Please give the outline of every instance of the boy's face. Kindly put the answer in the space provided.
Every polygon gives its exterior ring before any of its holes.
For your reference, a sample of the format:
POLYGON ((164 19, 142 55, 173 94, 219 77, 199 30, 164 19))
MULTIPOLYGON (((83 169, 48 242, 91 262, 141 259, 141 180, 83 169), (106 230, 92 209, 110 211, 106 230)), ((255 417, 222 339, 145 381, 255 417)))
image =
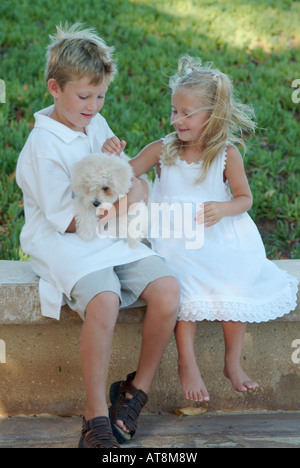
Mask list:
POLYGON ((103 108, 105 96, 108 88, 108 81, 104 78, 101 84, 97 85, 90 84, 90 77, 84 77, 76 81, 68 82, 62 91, 55 79, 50 79, 48 82, 48 88, 55 100, 55 107, 51 116, 51 117, 75 131, 83 132, 85 127, 90 124, 91 119, 103 108))

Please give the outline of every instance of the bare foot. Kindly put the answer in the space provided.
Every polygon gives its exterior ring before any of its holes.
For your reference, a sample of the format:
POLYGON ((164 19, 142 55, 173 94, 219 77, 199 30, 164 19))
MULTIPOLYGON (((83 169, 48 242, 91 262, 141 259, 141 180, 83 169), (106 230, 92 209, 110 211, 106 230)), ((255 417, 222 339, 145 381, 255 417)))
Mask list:
MULTIPOLYGON (((138 388, 142 390, 147 394, 149 393, 151 385, 145 386, 145 383, 141 383, 140 385, 139 381, 136 381, 137 376, 133 379, 132 384, 133 388, 138 388)), ((119 418, 116 422, 117 426, 125 433, 129 434, 131 431, 126 425, 123 420, 119 420, 119 418)), ((130 400, 135 396, 128 392, 126 392, 125 397, 126 399, 130 400)))
POLYGON ((210 400, 208 392, 203 381, 198 367, 196 364, 182 365, 178 364, 178 371, 182 389, 184 395, 187 400, 191 400, 197 402, 206 402, 210 400))
POLYGON ((122 420, 117 420, 116 423, 120 428, 123 432, 128 433, 130 433, 130 431, 127 427, 122 420))
MULTIPOLYGON (((120 428, 122 431, 129 434, 130 432, 130 431, 126 425, 125 424, 123 420, 117 420, 116 423, 120 428)), ((131 399, 132 397, 132 395, 128 393, 126 393, 126 398, 131 399)))
POLYGON ((236 391, 243 392, 245 392, 249 390, 253 390, 259 387, 258 383, 249 378, 242 368, 241 365, 227 365, 224 369, 224 376, 230 379, 233 387, 236 391))

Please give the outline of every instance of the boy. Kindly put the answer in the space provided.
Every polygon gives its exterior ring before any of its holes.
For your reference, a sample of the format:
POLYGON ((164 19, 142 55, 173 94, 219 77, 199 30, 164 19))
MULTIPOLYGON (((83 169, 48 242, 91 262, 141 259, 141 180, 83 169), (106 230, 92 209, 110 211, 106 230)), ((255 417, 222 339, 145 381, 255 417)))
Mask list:
MULTIPOLYGON (((24 194, 25 222, 21 235, 21 244, 24 251, 30 255, 33 268, 40 277, 40 298, 43 315, 59 319, 62 298, 84 319, 81 336, 81 354, 83 374, 86 391, 86 405, 80 446, 88 448, 107 447, 118 447, 118 441, 123 442, 134 434, 138 415, 147 400, 147 395, 161 358, 175 326, 180 294, 177 282, 173 275, 166 267, 162 259, 144 245, 132 250, 123 239, 100 238, 96 236, 87 242, 78 237, 72 209, 72 193, 70 185, 70 175, 73 165, 89 154, 98 152, 107 138, 113 137, 113 133, 104 119, 99 113, 104 103, 106 91, 116 72, 116 67, 112 56, 113 48, 109 47, 90 29, 81 31, 78 24, 68 29, 57 28, 57 36, 52 36, 47 55, 46 78, 48 89, 54 99, 54 105, 35 113, 35 125, 20 155, 17 166, 17 181, 24 194), (143 327, 143 341, 137 372, 128 376, 127 381, 114 384, 114 403, 110 411, 110 421, 106 401, 106 384, 114 329, 120 305, 127 308, 140 297, 147 302, 147 310, 143 327)), ((127 204, 138 201, 146 194, 142 181, 135 180, 127 198, 127 204)))

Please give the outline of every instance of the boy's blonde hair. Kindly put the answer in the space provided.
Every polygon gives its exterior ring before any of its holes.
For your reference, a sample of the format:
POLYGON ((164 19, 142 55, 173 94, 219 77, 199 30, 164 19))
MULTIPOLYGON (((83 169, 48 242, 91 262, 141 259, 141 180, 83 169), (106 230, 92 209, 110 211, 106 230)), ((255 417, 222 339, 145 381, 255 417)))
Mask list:
POLYGON ((50 36, 51 41, 48 47, 46 56, 47 60, 45 74, 46 82, 52 77, 57 81, 62 91, 68 82, 80 79, 87 75, 91 80, 91 84, 96 85, 100 84, 105 76, 111 83, 117 71, 117 68, 113 56, 114 48, 107 46, 105 42, 97 36, 96 32, 92 28, 80 30, 81 24, 77 23, 69 28, 66 22, 64 29, 61 25, 56 27, 57 31, 56 35, 50 36))
MULTIPOLYGON (((234 98, 233 87, 231 82, 227 75, 223 74, 217 69, 212 67, 212 64, 203 65, 200 59, 184 56, 179 60, 178 67, 178 73, 170 79, 170 88, 173 93, 179 90, 185 92, 192 93, 198 98, 201 103, 201 110, 207 110, 209 117, 200 138, 197 143, 202 150, 202 176, 195 182, 197 183, 204 179, 213 162, 217 156, 226 146, 228 142, 240 144, 245 149, 245 145, 243 137, 243 133, 255 130, 254 113, 252 107, 239 102, 234 98)), ((184 143, 179 138, 176 131, 166 137, 162 155, 162 160, 165 165, 172 165, 184 147, 184 143)))

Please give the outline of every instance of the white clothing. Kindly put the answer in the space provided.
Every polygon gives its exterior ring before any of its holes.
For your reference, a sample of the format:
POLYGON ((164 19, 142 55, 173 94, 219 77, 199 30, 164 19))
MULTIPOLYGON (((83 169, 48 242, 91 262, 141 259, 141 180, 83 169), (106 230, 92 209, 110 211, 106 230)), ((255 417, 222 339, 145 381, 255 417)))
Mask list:
MULTIPOLYGON (((178 319, 187 321, 208 320, 255 322, 267 321, 284 315, 296 307, 298 280, 278 268, 266 258, 264 246, 256 226, 248 214, 244 213, 238 216, 226 217, 211 227, 204 227, 204 241, 202 247, 197 249, 186 249, 186 237, 169 239, 155 238, 151 239, 151 243, 156 252, 164 256, 169 267, 174 271, 181 286, 181 305, 178 319)), ((173 165, 167 166, 161 163, 161 176, 155 180, 151 198, 151 202, 184 203, 191 202, 195 205, 207 201, 228 201, 233 199, 228 182, 223 182, 223 175, 226 163, 226 149, 218 155, 203 182, 195 184, 195 180, 201 176, 201 163, 187 163, 178 156, 173 165)))
POLYGON ((89 154, 100 152, 105 139, 114 136, 105 119, 98 113, 86 128, 87 134, 74 131, 49 117, 53 109, 53 105, 34 114, 35 125, 18 159, 16 174, 16 180, 24 194, 25 223, 20 238, 23 251, 30 255, 33 269, 41 277, 39 287, 42 315, 59 319, 64 293, 69 299, 73 287, 80 278, 92 272, 112 266, 123 265, 146 257, 155 253, 142 244, 134 249, 129 247, 125 240, 108 238, 100 239, 95 235, 90 241, 84 241, 75 233, 64 233, 74 217, 72 206, 72 192, 70 184, 70 175, 73 165, 89 154))

